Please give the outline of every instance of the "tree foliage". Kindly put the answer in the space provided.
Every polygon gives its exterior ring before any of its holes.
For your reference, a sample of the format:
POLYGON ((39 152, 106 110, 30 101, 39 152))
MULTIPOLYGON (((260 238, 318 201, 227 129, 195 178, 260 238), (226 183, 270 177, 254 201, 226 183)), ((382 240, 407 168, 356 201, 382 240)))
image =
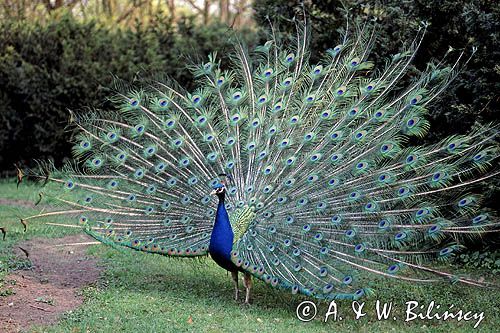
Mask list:
POLYGON ((55 17, 68 13, 81 20, 96 19, 100 22, 109 25, 123 27, 131 27, 138 20, 145 24, 156 22, 158 17, 171 20, 175 22, 188 14, 193 14, 199 23, 206 24, 217 22, 238 28, 247 26, 252 24, 251 11, 251 0, 91 0, 4 0, 0 5, 0 20, 11 18, 18 20, 35 20, 39 22, 49 22, 55 17))

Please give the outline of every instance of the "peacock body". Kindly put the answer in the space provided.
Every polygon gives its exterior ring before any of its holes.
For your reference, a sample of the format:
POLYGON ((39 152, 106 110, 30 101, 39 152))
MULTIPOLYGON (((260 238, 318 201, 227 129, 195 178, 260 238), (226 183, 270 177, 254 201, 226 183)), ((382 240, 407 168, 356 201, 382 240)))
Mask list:
POLYGON ((81 225, 87 233, 104 243, 162 255, 184 257, 211 256, 218 265, 231 272, 236 284, 238 272, 244 272, 248 302, 251 275, 273 286, 324 299, 340 298, 355 299, 371 293, 372 277, 376 275, 413 282, 457 281, 480 285, 474 280, 433 269, 432 261, 451 257, 460 247, 457 236, 480 233, 499 224, 491 212, 481 209, 481 195, 474 193, 475 184, 497 175, 497 170, 489 171, 498 156, 496 126, 480 126, 467 135, 456 135, 433 145, 413 146, 408 143, 411 137, 422 138, 430 128, 426 116, 428 106, 448 87, 464 62, 462 54, 451 67, 433 66, 406 86, 400 84, 421 42, 424 28, 407 47, 387 61, 383 68, 375 70, 373 63, 367 60, 373 40, 372 30, 365 26, 343 36, 340 44, 327 51, 319 64, 309 64, 307 27, 298 32, 295 40, 283 42, 274 37, 251 52, 237 41, 229 68, 222 68, 216 54, 211 54, 207 62, 191 67, 199 88, 189 93, 170 80, 145 81, 133 86, 121 86, 110 99, 116 107, 113 111, 94 110, 74 117, 74 161, 59 170, 44 164, 36 175, 54 187, 43 187, 44 197, 61 207, 54 211, 41 213, 23 220, 63 215, 81 225))
POLYGON ((214 226, 211 234, 209 248, 209 253, 216 263, 227 270, 232 272, 237 271, 237 267, 231 260, 231 254, 234 238, 234 234, 231 226, 229 217, 225 205, 225 194, 223 185, 221 184, 213 191, 217 194, 219 201, 217 208, 214 226))

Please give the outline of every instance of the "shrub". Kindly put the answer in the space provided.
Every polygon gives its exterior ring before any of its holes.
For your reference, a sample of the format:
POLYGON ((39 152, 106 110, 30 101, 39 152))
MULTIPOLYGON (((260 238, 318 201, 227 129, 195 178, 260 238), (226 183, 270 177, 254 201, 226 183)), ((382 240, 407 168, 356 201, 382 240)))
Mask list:
MULTIPOLYGON (((170 21, 160 20, 145 27, 138 23, 134 29, 119 29, 100 25, 94 21, 80 22, 67 14, 46 24, 9 21, 0 23, 0 152, 0 169, 5 174, 14 172, 13 163, 30 165, 34 159, 53 159, 59 166, 65 157, 70 157, 70 147, 67 143, 69 136, 65 129, 69 115, 68 109, 79 110, 85 107, 100 108, 109 92, 101 88, 112 86, 113 74, 128 83, 138 77, 168 75, 189 89, 193 87, 192 78, 186 66, 192 61, 206 56, 214 50, 224 50, 230 47, 228 27, 220 25, 198 26, 188 17, 181 20, 175 30, 170 21)), ((246 33, 246 39, 251 42, 253 35, 246 33)))

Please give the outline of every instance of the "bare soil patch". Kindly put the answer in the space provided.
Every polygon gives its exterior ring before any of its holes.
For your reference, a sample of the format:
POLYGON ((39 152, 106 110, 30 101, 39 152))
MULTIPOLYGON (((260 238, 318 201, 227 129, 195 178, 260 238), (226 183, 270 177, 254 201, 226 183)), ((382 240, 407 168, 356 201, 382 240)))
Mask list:
MULTIPOLYGON (((64 244, 87 242, 92 241, 90 237, 83 235, 74 235, 56 239, 36 238, 18 245, 28 252, 33 266, 28 270, 17 271, 6 277, 3 291, 7 290, 13 295, 0 296, 0 332, 20 332, 27 329, 33 325, 48 325, 56 322, 62 313, 76 308, 84 301, 80 292, 82 288, 97 281, 101 270, 96 259, 86 254, 87 245, 65 246, 56 246, 64 244)), ((18 256, 26 257, 22 250, 16 247, 15 251, 18 256)))

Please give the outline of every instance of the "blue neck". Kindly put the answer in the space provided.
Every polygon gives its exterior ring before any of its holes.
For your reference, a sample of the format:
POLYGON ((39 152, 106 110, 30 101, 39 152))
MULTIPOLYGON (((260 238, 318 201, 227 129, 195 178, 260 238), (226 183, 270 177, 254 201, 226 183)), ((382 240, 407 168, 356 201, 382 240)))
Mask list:
POLYGON ((224 202, 224 193, 219 198, 219 203, 217 209, 215 221, 211 236, 209 248, 209 252, 213 260, 220 266, 228 270, 232 271, 236 269, 236 267, 231 260, 231 253, 234 235, 231 226, 224 202))

